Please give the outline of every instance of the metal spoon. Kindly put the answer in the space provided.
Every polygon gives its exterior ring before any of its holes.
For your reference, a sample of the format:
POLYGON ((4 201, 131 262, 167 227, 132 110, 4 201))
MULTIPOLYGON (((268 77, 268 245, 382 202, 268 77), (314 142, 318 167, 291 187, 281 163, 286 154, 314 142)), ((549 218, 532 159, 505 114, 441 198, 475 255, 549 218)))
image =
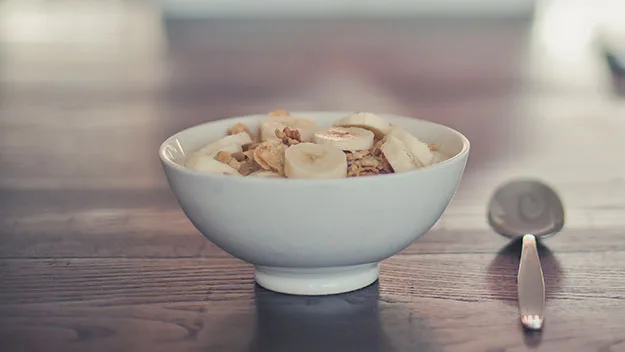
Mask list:
POLYGON ((540 181, 527 179, 512 181, 501 186, 497 189, 490 201, 488 209, 488 219, 491 226, 495 231, 504 236, 515 239, 522 237, 522 249, 517 281, 518 299, 522 325, 528 329, 535 330, 541 329, 544 321, 545 297, 545 288, 544 279, 536 244, 536 238, 543 239, 552 235, 561 230, 564 224, 564 211, 562 203, 555 191, 540 181))

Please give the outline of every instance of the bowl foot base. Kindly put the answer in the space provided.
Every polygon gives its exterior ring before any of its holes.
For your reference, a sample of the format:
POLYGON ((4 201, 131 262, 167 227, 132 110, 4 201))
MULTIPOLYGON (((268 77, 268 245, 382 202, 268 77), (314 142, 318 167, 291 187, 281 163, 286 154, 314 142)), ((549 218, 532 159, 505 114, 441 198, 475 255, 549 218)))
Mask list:
POLYGON ((317 268, 292 268, 257 266, 255 268, 255 280, 261 286, 269 290, 281 293, 297 295, 326 295, 343 293, 360 289, 369 285, 377 280, 379 271, 378 263, 365 264, 352 266, 317 268))

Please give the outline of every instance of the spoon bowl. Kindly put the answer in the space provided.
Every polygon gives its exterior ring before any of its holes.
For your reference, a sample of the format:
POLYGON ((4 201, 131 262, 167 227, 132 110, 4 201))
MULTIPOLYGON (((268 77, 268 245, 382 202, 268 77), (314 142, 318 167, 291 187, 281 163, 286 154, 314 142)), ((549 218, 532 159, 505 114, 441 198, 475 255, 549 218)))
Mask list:
POLYGON ((553 189, 541 181, 532 179, 519 179, 504 184, 496 189, 488 207, 488 220, 491 227, 498 233, 506 237, 514 239, 530 234, 542 239, 549 237, 560 231, 564 225, 564 209, 559 196, 553 189))

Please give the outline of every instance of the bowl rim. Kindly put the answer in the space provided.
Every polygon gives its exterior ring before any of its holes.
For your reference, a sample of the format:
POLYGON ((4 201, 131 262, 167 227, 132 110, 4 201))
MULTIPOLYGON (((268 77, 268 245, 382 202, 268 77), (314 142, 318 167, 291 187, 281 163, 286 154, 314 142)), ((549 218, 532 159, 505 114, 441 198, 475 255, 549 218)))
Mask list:
MULTIPOLYGON (((352 183, 380 182, 375 180, 405 178, 420 174, 428 173, 458 162, 467 157, 471 148, 469 139, 460 132, 446 125, 419 118, 389 113, 375 113, 376 115, 393 119, 418 121, 422 123, 444 128, 459 138, 462 143, 462 150, 451 157, 445 160, 423 168, 398 173, 375 175, 364 177, 354 177, 319 179, 286 178, 239 177, 215 173, 206 173, 187 168, 171 160, 166 153, 166 148, 172 140, 194 129, 207 125, 230 120, 263 117, 268 113, 257 113, 220 118, 191 126, 181 130, 168 137, 160 144, 158 153, 163 166, 187 175, 199 177, 208 180, 231 180, 231 182, 274 184, 289 185, 299 184, 313 185, 338 184, 347 182, 352 183)), ((310 116, 316 114, 336 114, 349 115, 354 111, 310 110, 299 110, 297 111, 288 111, 294 116, 310 116)))

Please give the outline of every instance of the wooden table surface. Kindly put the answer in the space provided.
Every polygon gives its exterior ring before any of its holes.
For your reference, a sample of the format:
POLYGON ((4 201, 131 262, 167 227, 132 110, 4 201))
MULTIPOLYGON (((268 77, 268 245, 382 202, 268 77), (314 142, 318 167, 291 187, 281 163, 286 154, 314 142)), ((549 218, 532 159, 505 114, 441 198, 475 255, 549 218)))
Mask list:
POLYGON ((625 214, 625 101, 613 92, 609 75, 601 58, 589 50, 564 45, 530 21, 328 20, 162 21, 145 5, 119 5, 125 8, 114 31, 95 15, 112 13, 111 8, 95 11, 83 21, 68 22, 62 11, 50 11, 46 28, 16 19, 0 38, 0 351, 365 351, 625 351, 625 221, 618 216, 625 214), (234 115, 268 111, 272 109, 365 110, 417 116, 450 125, 468 135, 473 147, 463 182, 450 207, 435 227, 403 252, 383 262, 379 282, 358 292, 328 297, 294 297, 272 293, 254 285, 252 267, 226 254, 200 235, 182 213, 167 186, 156 152, 164 137, 194 124, 234 115), (567 221, 563 232, 545 241, 541 252, 547 288, 547 322, 542 334, 524 334, 518 320, 515 284, 519 250, 489 229, 485 216, 488 198, 499 183, 518 176, 539 177, 556 188, 565 202, 567 221))

